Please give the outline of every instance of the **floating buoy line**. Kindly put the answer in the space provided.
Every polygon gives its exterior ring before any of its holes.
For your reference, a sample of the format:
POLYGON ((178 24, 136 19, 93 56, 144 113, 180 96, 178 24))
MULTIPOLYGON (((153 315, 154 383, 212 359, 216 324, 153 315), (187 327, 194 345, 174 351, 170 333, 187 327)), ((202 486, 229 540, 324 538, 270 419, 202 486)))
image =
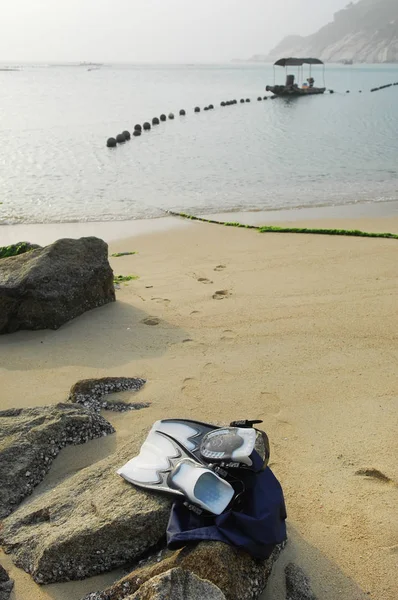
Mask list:
MULTIPOLYGON (((143 131, 150 131, 152 127, 160 125, 160 122, 164 122, 175 119, 175 115, 171 112, 168 117, 164 114, 161 114, 159 118, 157 117, 152 118, 151 122, 147 121, 142 124, 136 124, 132 133, 133 137, 140 137, 143 131)), ((122 144, 131 139, 130 131, 126 130, 114 137, 109 137, 106 143, 108 148, 112 148, 117 147, 118 144, 122 144)), ((396 82, 373 88, 370 91, 371 93, 393 87, 394 86, 398 86, 398 82, 396 82)), ((234 99, 234 100, 223 101, 220 103, 220 107, 225 108, 224 107, 238 104, 238 100, 234 99)), ((257 101, 275 100, 278 96, 258 96, 257 101)), ((251 98, 240 98, 240 104, 251 103, 251 98)), ((214 110, 214 105, 210 104, 203 108, 204 111, 214 110)), ((201 108, 197 105, 192 112, 197 113, 201 113, 201 108)), ((179 116, 182 117, 186 116, 186 110, 182 109, 179 112, 179 116)), ((340 93, 342 92, 336 92, 332 89, 326 90, 331 94, 340 93)), ((350 94, 351 90, 346 90, 345 94, 350 94)), ((357 92, 362 94, 362 89, 357 92)))

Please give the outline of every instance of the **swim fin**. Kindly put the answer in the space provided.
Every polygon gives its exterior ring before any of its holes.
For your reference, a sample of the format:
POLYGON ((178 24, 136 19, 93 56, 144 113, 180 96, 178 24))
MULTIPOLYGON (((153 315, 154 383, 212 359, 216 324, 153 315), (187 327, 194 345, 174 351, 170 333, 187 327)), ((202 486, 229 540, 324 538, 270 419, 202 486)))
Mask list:
POLYGON ((116 472, 126 480, 140 487, 164 492, 186 498, 190 504, 217 515, 225 511, 233 499, 235 494, 233 487, 208 467, 198 463, 193 455, 188 451, 176 440, 165 433, 152 429, 141 448, 139 455, 128 462, 116 472))

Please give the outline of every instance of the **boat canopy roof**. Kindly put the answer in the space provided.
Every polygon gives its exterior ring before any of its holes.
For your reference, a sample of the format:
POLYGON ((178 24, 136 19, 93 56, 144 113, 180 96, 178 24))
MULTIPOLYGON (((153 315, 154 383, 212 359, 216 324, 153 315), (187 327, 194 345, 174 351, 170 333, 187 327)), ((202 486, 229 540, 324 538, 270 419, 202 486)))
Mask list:
POLYGON ((290 66, 301 66, 305 64, 313 65, 318 64, 324 64, 320 59, 314 58, 295 58, 291 57, 289 58, 283 58, 274 63, 274 66, 279 66, 283 67, 290 66))

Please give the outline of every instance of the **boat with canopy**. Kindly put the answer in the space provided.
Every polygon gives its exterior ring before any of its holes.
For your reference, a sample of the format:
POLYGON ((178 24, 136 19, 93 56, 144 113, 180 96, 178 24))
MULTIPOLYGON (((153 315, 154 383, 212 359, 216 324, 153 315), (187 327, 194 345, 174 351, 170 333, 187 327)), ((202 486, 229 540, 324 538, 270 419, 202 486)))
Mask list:
POLYGON ((293 96, 305 96, 318 94, 322 94, 326 91, 325 82, 325 68, 324 64, 320 59, 314 58, 297 58, 292 57, 280 59, 274 63, 274 86, 267 85, 265 90, 271 92, 276 96, 290 97, 293 96), (323 87, 316 87, 314 78, 312 76, 312 67, 315 65, 322 65, 323 69, 323 87), (286 80, 284 85, 275 85, 275 67, 285 67, 286 73, 286 80), (297 84, 294 74, 288 73, 288 67, 298 67, 298 73, 297 84), (304 65, 309 65, 309 76, 304 82, 304 65))

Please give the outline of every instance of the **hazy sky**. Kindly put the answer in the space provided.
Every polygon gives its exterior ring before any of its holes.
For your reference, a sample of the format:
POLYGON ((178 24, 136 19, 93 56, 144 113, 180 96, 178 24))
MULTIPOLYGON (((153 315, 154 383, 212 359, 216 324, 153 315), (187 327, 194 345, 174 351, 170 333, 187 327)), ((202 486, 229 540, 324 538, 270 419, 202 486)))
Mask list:
POLYGON ((334 12, 348 4, 348 0, 0 0, 0 62, 11 61, 93 61, 116 62, 170 62, 227 61, 233 58, 247 58, 253 54, 267 52, 286 35, 292 33, 306 34, 311 33, 330 20, 334 12))

